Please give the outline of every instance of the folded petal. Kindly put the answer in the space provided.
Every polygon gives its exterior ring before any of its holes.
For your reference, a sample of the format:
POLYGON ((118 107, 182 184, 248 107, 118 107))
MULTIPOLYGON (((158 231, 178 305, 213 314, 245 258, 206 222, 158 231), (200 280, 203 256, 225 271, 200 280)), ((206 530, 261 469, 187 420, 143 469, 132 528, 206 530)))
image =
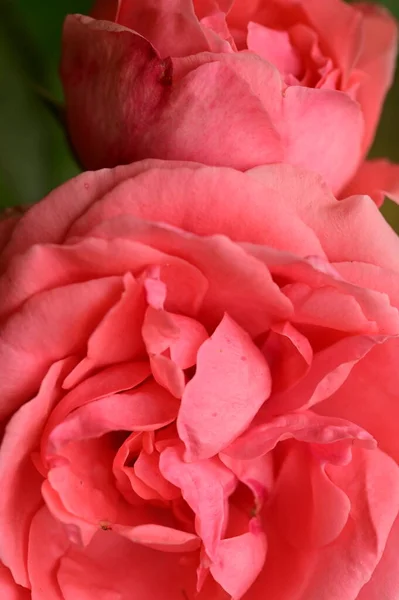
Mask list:
POLYGON ((272 382, 272 391, 275 393, 282 391, 296 384, 308 371, 312 363, 313 355, 313 351, 309 340, 302 334, 289 322, 281 322, 273 325, 267 339, 262 348, 264 354, 271 370, 272 382))
POLYGON ((68 442, 99 437, 108 432, 121 430, 132 431, 141 431, 152 430, 163 427, 171 422, 176 418, 179 408, 179 402, 165 390, 152 380, 141 385, 138 389, 98 399, 79 408, 74 411, 52 431, 49 437, 49 453, 55 453, 68 442))
POLYGON ((356 68, 361 70, 365 75, 357 93, 356 97, 362 108, 366 125, 362 151, 367 152, 373 140, 380 116, 386 94, 392 83, 395 70, 398 34, 396 19, 381 5, 369 3, 356 3, 356 10, 360 12, 362 29, 363 42, 361 51, 355 64, 356 68))
MULTIPOLYGON (((251 589, 250 600, 263 600, 265 588, 270 595, 283 600, 291 600, 295 597, 299 600, 341 598, 353 600, 358 597, 360 591, 373 575, 382 557, 393 523, 397 517, 399 505, 399 470, 397 465, 380 450, 369 451, 354 447, 352 462, 346 467, 328 465, 326 472, 333 484, 340 488, 349 498, 351 506, 349 518, 342 532, 335 541, 322 548, 311 550, 304 547, 295 547, 285 541, 273 516, 273 512, 265 510, 263 515, 268 543, 268 552, 264 569, 251 589)), ((379 599, 383 591, 380 587, 379 599)))
POLYGON ((177 421, 179 435, 186 447, 186 456, 189 461, 208 458, 216 454, 244 431, 269 395, 271 390, 270 372, 266 360, 247 334, 226 314, 209 340, 204 342, 198 352, 196 373, 184 391, 177 421))
POLYGON ((338 537, 346 524, 350 513, 350 501, 344 492, 330 480, 325 471, 324 465, 314 458, 306 446, 293 443, 285 458, 282 466, 278 474, 272 500, 275 505, 274 516, 282 534, 286 536, 290 543, 301 549, 318 548, 331 543, 338 537))
POLYGON ((176 448, 167 448, 161 453, 160 462, 160 469, 165 478, 181 489, 183 497, 196 515, 196 530, 202 541, 209 557, 213 557, 222 538, 227 524, 228 512, 227 499, 234 489, 235 477, 218 459, 214 459, 189 463, 184 462, 182 449, 176 448))
POLYGON ((162 57, 190 55, 210 49, 206 37, 195 14, 192 0, 140 0, 136 1, 133 8, 130 2, 125 0, 120 0, 118 12, 116 18, 116 22, 137 32, 150 41, 162 57))
POLYGON ((399 462, 399 442, 397 434, 397 424, 399 416, 397 399, 398 379, 398 371, 391 366, 396 364, 399 348, 399 343, 398 339, 391 339, 380 345, 376 345, 364 359, 356 365, 345 383, 330 397, 316 407, 317 412, 326 415, 334 415, 346 419, 351 420, 371 433, 378 442, 379 447, 399 462))
POLYGON ((119 277, 111 277, 72 285, 43 292, 26 302, 22 308, 5 322, 0 329, 0 359, 3 372, 1 384, 0 419, 17 409, 34 394, 47 370, 53 362, 82 350, 86 341, 104 314, 117 300, 121 292, 121 281, 119 277), (43 331, 49 332, 43 337, 43 331))
POLYGON ((342 193, 343 197, 360 194, 366 194, 370 196, 379 207, 384 203, 385 196, 399 204, 399 165, 394 164, 384 159, 376 159, 374 160, 364 161, 359 168, 354 177, 342 193))
POLYGON ((0 591, 1 597, 5 600, 30 600, 31 596, 30 591, 16 584, 9 570, 0 562, 0 591))
POLYGON ((22 407, 12 418, 7 425, 0 449, 0 478, 2 486, 2 492, 0 496, 0 554, 3 562, 11 571, 15 582, 29 588, 29 580, 26 564, 26 556, 30 525, 33 517, 42 504, 42 499, 40 490, 43 479, 32 463, 31 454, 38 446, 42 429, 53 407, 61 395, 61 383, 71 361, 67 359, 53 365, 43 379, 40 389, 36 397, 22 407))
POLYGON ((213 562, 209 569, 215 579, 231 596, 232 600, 240 600, 249 589, 261 571, 263 567, 265 560, 267 548, 267 541, 258 520, 254 518, 249 522, 249 531, 239 536, 222 540, 219 545, 213 562))
POLYGON ((188 556, 184 553, 164 552, 147 548, 111 531, 100 531, 87 548, 76 546, 72 547, 61 560, 57 578, 62 594, 63 600, 91 600, 94 595, 105 600, 118 600, 132 595, 132 589, 139 600, 169 600, 186 597, 191 598, 195 596, 195 560, 181 560, 188 556))
POLYGON ((337 417, 321 416, 309 411, 302 411, 295 413, 287 414, 270 419, 265 418, 260 414, 255 422, 247 431, 224 450, 225 454, 234 458, 246 460, 266 454, 275 448, 279 441, 293 438, 299 441, 314 444, 330 444, 342 440, 347 440, 350 446, 354 443, 363 447, 373 449, 377 444, 369 433, 357 425, 337 417), (261 420, 265 422, 257 424, 261 420))

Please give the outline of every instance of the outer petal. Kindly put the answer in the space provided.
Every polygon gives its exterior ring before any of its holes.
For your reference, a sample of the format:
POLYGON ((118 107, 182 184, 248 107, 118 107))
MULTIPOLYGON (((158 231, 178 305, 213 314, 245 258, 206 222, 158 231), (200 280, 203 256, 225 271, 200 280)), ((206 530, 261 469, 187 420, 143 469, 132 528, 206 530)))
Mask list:
POLYGON ((397 517, 389 535, 383 555, 374 572, 370 580, 362 589, 356 600, 383 600, 393 600, 398 597, 399 591, 399 573, 397 567, 397 560, 399 544, 399 517, 397 517))
POLYGON ((362 33, 363 41, 362 48, 355 66, 365 74, 360 87, 356 96, 361 105, 365 120, 365 133, 363 148, 365 154, 372 143, 386 94, 392 83, 395 69, 398 33, 396 19, 382 6, 376 3, 355 3, 355 8, 359 11, 362 17, 362 33))
POLYGON ((37 295, 25 303, 23 308, 7 320, 0 329, 0 360, 3 372, 1 383, 0 418, 10 414, 34 394, 46 371, 52 363, 81 350, 90 334, 106 311, 116 302, 121 292, 121 282, 119 277, 111 277, 49 290, 37 295), (47 331, 49 335, 43 336, 43 331, 47 331))
POLYGON ((4 437, 1 442, 0 457, 0 478, 2 489, 0 496, 0 553, 2 560, 11 570, 15 581, 28 588, 29 582, 26 563, 29 529, 33 516, 43 502, 40 491, 41 484, 43 479, 32 463, 31 453, 36 450, 40 440, 41 431, 54 405, 61 393, 61 381, 67 370, 71 361, 65 360, 53 365, 43 380, 38 395, 23 406, 13 417, 7 425, 4 437))
POLYGON ((371 451, 354 449, 352 463, 346 467, 329 467, 328 474, 334 484, 340 487, 350 499, 351 505, 350 517, 340 536, 332 543, 323 548, 310 552, 303 548, 294 549, 292 545, 287 544, 276 525, 272 512, 268 513, 265 508, 264 519, 267 524, 268 552, 266 563, 260 576, 246 596, 244 600, 263 600, 265 588, 272 597, 282 600, 328 600, 335 598, 355 600, 359 592, 372 576, 382 556, 393 523, 397 517, 399 505, 399 479, 398 466, 379 450, 371 451))
POLYGON ((136 0, 133 7, 130 0, 119 0, 119 7, 116 22, 137 32, 151 42, 163 58, 169 56, 182 56, 191 55, 209 49, 207 39, 195 14, 192 0, 136 0))
POLYGON ((258 164, 285 161, 305 166, 323 174, 334 190, 340 189, 352 175, 360 159, 360 148, 363 134, 360 108, 348 97, 340 92, 291 87, 283 93, 283 84, 275 68, 252 53, 220 54, 203 53, 174 62, 175 76, 168 62, 160 60, 148 42, 130 31, 120 31, 117 26, 105 30, 102 23, 71 16, 66 22, 62 74, 66 95, 68 117, 72 139, 84 164, 88 167, 112 166, 149 156, 158 156, 163 158, 194 160, 213 165, 228 165, 242 170, 258 164), (328 149, 317 133, 321 128, 330 141, 328 149), (113 84, 116 76, 119 84, 113 84), (223 92, 229 88, 229 96, 223 92))
POLYGON ((184 561, 185 553, 167 553, 146 548, 110 531, 100 531, 87 548, 72 547, 62 559, 58 574, 58 580, 64 600, 91 600, 95 596, 105 600, 117 600, 131 597, 133 589, 136 597, 142 600, 169 600, 195 596, 195 558, 184 561))
POLYGON ((59 448, 73 440, 89 439, 101 436, 108 432, 120 430, 140 431, 153 430, 167 425, 176 418, 179 406, 179 402, 165 390, 153 381, 149 381, 141 385, 138 389, 102 398, 84 405, 74 411, 61 423, 53 430, 49 437, 50 451, 56 453, 59 448))
MULTIPOLYGON (((356 196, 337 202, 329 189, 319 175, 295 168, 285 164, 255 168, 248 173, 262 180, 268 187, 278 192, 285 209, 295 207, 295 211, 301 218, 316 234, 330 262, 359 261, 375 264, 398 271, 399 238, 383 218, 370 198, 363 196, 356 196)), ((365 193, 364 189, 358 189, 353 191, 365 193)))
POLYGON ((317 407, 318 412, 328 415, 338 415, 342 418, 352 420, 369 431, 378 441, 379 447, 399 462, 399 441, 397 433, 397 425, 399 417, 399 406, 397 401, 398 387, 398 372, 396 368, 399 345, 398 339, 387 340, 384 344, 375 346, 370 352, 353 370, 350 376, 337 392, 317 407))
POLYGON ((203 343, 198 353, 196 374, 187 385, 183 395, 177 423, 180 438, 185 443, 187 460, 191 461, 214 456, 240 434, 249 424, 259 409, 269 396, 271 389, 270 371, 265 359, 249 337, 231 318, 226 315, 209 340, 203 343))
POLYGON ((371 435, 355 424, 336 417, 322 417, 310 411, 301 411, 266 420, 261 413, 251 427, 241 436, 225 449, 224 453, 235 458, 246 460, 264 455, 274 449, 278 442, 288 439, 293 438, 299 441, 314 444, 330 444, 342 440, 347 440, 350 445, 355 442, 361 446, 372 449, 377 445, 371 435))
POLYGON ((0 592, 2 600, 30 600, 31 596, 30 591, 16 584, 9 570, 0 562, 0 592))
POLYGON ((384 159, 378 159, 363 162, 356 174, 345 189, 342 195, 345 197, 357 194, 366 194, 370 196, 378 206, 382 205, 386 196, 395 202, 399 204, 399 165, 394 164, 384 159))
POLYGON ((121 147, 121 135, 125 136, 126 130, 122 132, 126 118, 129 123, 132 116, 135 122, 131 134, 141 135, 139 122, 146 126, 154 119, 157 109, 165 103, 170 95, 171 71, 171 59, 162 61, 150 43, 144 38, 121 26, 94 20, 80 15, 68 16, 64 26, 64 47, 61 66, 61 72, 67 103, 67 115, 70 133, 73 142, 77 147, 79 156, 86 167, 96 169, 102 166, 114 166, 132 161, 126 159, 125 148, 121 147), (94 136, 108 140, 105 155, 103 149, 93 147, 94 136), (103 110, 112 115, 111 122, 103 120, 103 110), (94 118, 93 109, 96 115, 95 122, 86 120, 90 111, 94 118), (105 84, 104 73, 108 73, 109 78, 105 84), (102 131, 98 128, 102 122, 102 131), (121 101, 123 97, 127 103, 121 101), (127 88, 122 88, 121 83, 127 88))

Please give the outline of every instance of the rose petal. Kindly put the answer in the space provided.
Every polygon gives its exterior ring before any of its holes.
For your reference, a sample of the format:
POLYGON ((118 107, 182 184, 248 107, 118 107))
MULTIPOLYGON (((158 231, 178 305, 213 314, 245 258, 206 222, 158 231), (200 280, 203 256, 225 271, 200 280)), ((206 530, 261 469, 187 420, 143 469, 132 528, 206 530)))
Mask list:
POLYGON ((40 600, 46 598, 50 598, 56 600, 65 600, 58 584, 57 579, 57 571, 60 559, 68 549, 70 545, 64 526, 51 516, 47 508, 43 506, 34 516, 30 530, 28 556, 27 561, 28 569, 32 590, 32 600, 40 600))
POLYGON ((182 458, 183 453, 181 449, 175 448, 167 448, 160 455, 160 469, 162 474, 172 483, 181 489, 183 497, 196 515, 196 529, 204 545, 209 556, 213 558, 226 526, 228 515, 227 498, 234 488, 234 475, 217 459, 187 463, 182 458))
POLYGON ((298 76, 302 68, 302 62, 298 53, 291 43, 289 33, 286 31, 268 28, 258 23, 249 22, 248 26, 247 45, 248 49, 254 52, 277 67, 278 70, 284 75, 288 75, 298 76))
POLYGON ((69 376, 69 382, 73 379, 75 383, 82 379, 95 369, 112 364, 138 359, 145 354, 144 343, 141 334, 141 327, 146 305, 142 286, 129 273, 123 277, 124 290, 119 301, 109 310, 90 337, 87 344, 87 356, 79 364, 69 376))
POLYGON ((249 532, 236 537, 224 539, 219 544, 216 555, 210 569, 212 574, 215 579, 231 596, 232 600, 239 600, 251 586, 261 571, 263 567, 266 555, 267 545, 266 538, 261 528, 257 519, 253 519, 249 525, 249 532))
POLYGON ((274 516, 282 534, 286 536, 289 542, 300 549, 324 546, 334 541, 340 534, 347 522, 350 511, 350 502, 345 493, 328 478, 323 465, 310 454, 309 449, 298 444, 293 444, 284 460, 282 467, 278 475, 273 495, 273 502, 275 503, 274 516))
POLYGON ((156 550, 167 552, 190 552, 198 549, 201 543, 199 538, 194 534, 154 524, 147 524, 129 528, 125 526, 117 525, 113 527, 113 531, 137 544, 140 544, 147 547, 156 550))
POLYGON ((117 300, 121 292, 121 281, 117 276, 50 290, 39 294, 25 303, 23 307, 3 324, 0 330, 0 360, 3 371, 1 390, 0 418, 10 414, 34 394, 48 368, 54 362, 79 351, 103 315, 117 300), (43 331, 49 332, 43 337, 43 331))
MULTIPOLYGON (((250 600, 263 600, 266 587, 269 594, 283 600, 291 600, 296 597, 300 600, 327 598, 357 598, 362 587, 370 580, 382 556, 391 527, 398 514, 399 502, 399 483, 398 466, 379 450, 369 451, 354 447, 352 462, 345 468, 328 466, 327 474, 334 484, 342 489, 349 499, 351 504, 350 518, 340 536, 332 544, 310 551, 304 547, 296 548, 286 542, 276 525, 272 512, 267 513, 266 508, 263 515, 268 541, 268 553, 264 569, 251 589, 250 600)), ((380 594, 384 591, 380 587, 380 594)))
POLYGON ((58 574, 58 581, 64 600, 91 600, 94 594, 103 600, 116 600, 131 595, 133 589, 135 595, 142 600, 168 600, 175 598, 194 597, 195 589, 195 562, 181 560, 187 555, 183 553, 160 552, 135 543, 111 531, 100 531, 86 549, 74 545, 62 559, 58 574))
POLYGON ((291 387, 299 381, 308 371, 312 363, 313 355, 313 351, 308 339, 302 334, 289 322, 283 322, 273 325, 265 343, 261 349, 264 354, 271 370, 273 394, 279 392, 291 387))
POLYGON ((302 411, 297 413, 287 414, 270 419, 264 417, 260 414, 255 424, 223 451, 229 456, 245 460, 251 459, 265 454, 274 449, 278 442, 287 439, 293 438, 299 441, 315 444, 329 444, 341 440, 347 440, 350 444, 354 442, 367 448, 374 448, 376 443, 372 436, 356 424, 337 417, 321 416, 309 411, 302 411))
POLYGON ((30 591, 21 587, 15 583, 9 570, 0 562, 0 591, 1 597, 7 600, 30 600, 31 596, 30 591))
POLYGON ((354 177, 342 193, 343 197, 360 194, 367 194, 373 199, 377 206, 381 206, 386 196, 395 202, 399 204, 399 165, 394 164, 384 159, 377 159, 363 162, 356 173, 354 177))
POLYGON ((179 407, 179 402, 153 381, 149 381, 140 386, 137 390, 133 390, 99 399, 84 405, 73 412, 50 433, 49 440, 50 453, 57 453, 60 448, 72 440, 88 439, 101 436, 106 432, 122 430, 130 431, 134 430, 139 431, 153 430, 165 426, 176 418, 179 407))
POLYGON ((259 409, 269 396, 271 389, 270 371, 264 357, 249 337, 229 316, 225 316, 209 340, 204 342, 198 353, 196 373, 184 391, 177 421, 179 436, 185 444, 187 459, 191 461, 214 456, 242 432, 249 424, 259 409))
POLYGON ((29 588, 29 581, 26 564, 26 554, 28 543, 29 528, 34 515, 42 503, 40 489, 42 478, 33 465, 31 459, 31 453, 36 447, 39 441, 41 431, 51 410, 61 394, 61 384, 63 376, 70 366, 71 361, 67 359, 53 365, 43 379, 40 389, 36 397, 22 407, 12 418, 7 425, 0 449, 0 478, 2 485, 2 492, 0 496, 0 552, 3 563, 10 568, 15 582, 29 588))

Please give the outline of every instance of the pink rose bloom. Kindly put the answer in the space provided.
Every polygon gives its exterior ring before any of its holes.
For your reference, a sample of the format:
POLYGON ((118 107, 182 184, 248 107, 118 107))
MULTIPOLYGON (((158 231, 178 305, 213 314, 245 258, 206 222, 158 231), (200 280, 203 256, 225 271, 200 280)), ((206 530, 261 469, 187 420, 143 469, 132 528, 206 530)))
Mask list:
POLYGON ((288 165, 258 167, 244 173, 230 169, 152 160, 110 170, 86 173, 60 187, 16 221, 8 219, 0 224, 0 363, 0 418, 5 427, 0 447, 0 597, 9 600, 131 600, 133 594, 139 600, 320 600, 374 600, 398 598, 399 502, 398 376, 399 290, 399 241, 370 198, 361 195, 338 202, 316 175, 288 165))
MULTIPOLYGON (((384 98, 391 83, 395 64, 397 32, 393 18, 381 7, 367 4, 349 5, 341 0, 103 0, 97 0, 92 18, 79 15, 68 16, 65 23, 61 72, 65 93, 70 136, 83 165, 88 168, 112 167, 148 157, 177 160, 191 160, 243 170, 262 164, 284 162, 305 167, 321 174, 335 193, 340 193, 356 172, 372 142, 384 98)), ((364 191, 365 179, 356 182, 356 190, 364 191)), ((377 180, 377 192, 385 186, 377 180)))

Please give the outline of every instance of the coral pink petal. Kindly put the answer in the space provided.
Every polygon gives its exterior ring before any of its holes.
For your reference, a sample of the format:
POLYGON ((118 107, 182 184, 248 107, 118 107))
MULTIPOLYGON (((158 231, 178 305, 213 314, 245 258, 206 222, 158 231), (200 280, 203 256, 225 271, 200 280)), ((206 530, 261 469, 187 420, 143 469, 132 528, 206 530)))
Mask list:
POLYGON ((271 419, 265 418, 260 414, 257 421, 265 420, 263 423, 257 423, 252 426, 223 452, 233 458, 248 460, 266 454, 275 448, 279 441, 291 438, 304 442, 315 444, 329 444, 342 440, 347 440, 349 444, 356 443, 370 449, 374 448, 376 443, 372 436, 361 427, 353 423, 337 417, 321 416, 309 411, 303 411, 275 417, 271 419))
MULTIPOLYGON (((122 235, 120 228, 123 224, 123 236, 133 236, 141 242, 134 245, 143 252, 149 247, 143 244, 153 244, 166 252, 174 251, 196 274, 200 271, 207 281, 208 287, 200 305, 200 318, 206 327, 216 327, 226 312, 253 337, 265 332, 273 320, 286 319, 292 312, 292 305, 271 277, 268 267, 224 235, 201 237, 159 224, 144 222, 126 216, 122 219, 104 223, 96 228, 94 234, 107 239, 122 235)), ((173 310, 167 299, 166 309, 176 311, 183 294, 180 285, 186 283, 182 290, 186 293, 187 277, 193 274, 182 269, 177 280, 171 276, 171 293, 175 289, 176 298, 173 298, 173 310)), ((262 255, 266 251, 264 246, 255 247, 262 255)), ((192 289, 194 283, 201 283, 193 276, 194 282, 189 280, 192 289)), ((172 271, 169 264, 166 271, 172 271)), ((181 304, 178 311, 183 312, 181 304)), ((186 302, 182 305, 186 308, 186 302)))
POLYGON ((308 339, 302 334, 289 322, 281 322, 273 325, 265 343, 261 349, 264 354, 271 370, 273 393, 279 392, 291 387, 307 373, 312 363, 313 357, 313 351, 308 339))
POLYGON ((177 423, 180 438, 186 446, 186 455, 188 460, 204 459, 215 455, 239 435, 246 428, 269 395, 271 388, 270 372, 266 360, 247 334, 226 314, 209 340, 204 342, 198 353, 196 374, 187 385, 183 395, 177 423))
POLYGON ((87 345, 87 356, 74 370, 74 380, 81 379, 95 369, 115 363, 119 363, 140 358, 145 354, 144 344, 141 334, 141 327, 146 305, 145 298, 142 285, 135 280, 130 273, 123 277, 124 290, 119 301, 110 309, 88 340, 87 345))
POLYGON ((268 454, 259 456, 252 458, 246 458, 243 460, 229 456, 228 454, 219 454, 221 461, 234 473, 238 480, 246 485, 252 492, 254 496, 254 508, 257 515, 264 503, 268 498, 273 488, 274 480, 274 468, 272 454, 268 454))
POLYGON ((177 448, 167 448, 161 453, 160 466, 161 473, 174 485, 181 489, 183 497, 196 515, 196 530, 202 540, 208 555, 212 558, 216 551, 224 532, 228 517, 228 509, 226 503, 228 493, 233 491, 234 477, 222 463, 216 459, 191 463, 184 462, 182 449, 177 448))
POLYGON ((248 25, 247 45, 249 50, 257 54, 269 62, 276 66, 279 71, 284 75, 289 75, 298 76, 302 69, 302 63, 301 58, 297 51, 291 44, 289 34, 287 31, 273 29, 265 27, 257 23, 251 22, 248 25))
POLYGON ((392 83, 394 78, 397 50, 398 32, 396 19, 381 5, 361 2, 356 4, 356 9, 362 14, 362 34, 364 39, 361 52, 356 63, 356 68, 362 71, 365 75, 356 96, 357 100, 360 104, 365 118, 366 127, 362 150, 366 153, 372 143, 381 113, 386 94, 392 83))
POLYGON ((183 598, 193 598, 195 594, 195 561, 184 561, 185 553, 167 553, 144 547, 110 531, 100 531, 88 547, 84 548, 74 545, 62 559, 57 576, 63 600, 91 600, 94 596, 106 600, 118 600, 131 597, 133 589, 136 597, 141 600, 169 600, 183 598))
POLYGON ((339 535, 343 529, 348 519, 350 511, 350 502, 346 494, 329 479, 325 472, 324 466, 310 455, 309 450, 306 446, 295 444, 290 448, 279 473, 273 495, 275 506, 274 516, 283 535, 285 535, 289 542, 300 549, 318 548, 333 542, 339 535))
POLYGON ((354 177, 342 193, 343 197, 360 194, 366 194, 370 196, 379 207, 384 203, 385 196, 399 204, 399 165, 390 162, 384 159, 376 159, 374 160, 364 161, 359 168, 354 177))
MULTIPOLYGON (((271 396, 269 400, 267 410, 270 410, 270 414, 282 413, 300 408, 310 408, 332 396, 337 392, 348 378, 355 366, 363 361, 368 353, 379 344, 385 344, 386 336, 354 336, 342 339, 315 354, 312 365, 307 374, 294 388, 271 396)), ((341 415, 334 411, 334 414, 341 415)))
POLYGON ((156 382, 163 387, 176 398, 181 398, 183 394, 186 382, 183 370, 179 367, 170 359, 166 356, 158 355, 150 358, 150 363, 153 376, 156 382))
POLYGON ((265 560, 267 548, 267 543, 266 538, 257 520, 253 519, 249 524, 249 532, 236 537, 224 539, 220 543, 214 560, 210 568, 211 573, 215 579, 231 596, 232 600, 240 600, 251 586, 263 568, 265 560))
MULTIPOLYGON (((72 380, 71 373, 66 377, 62 385, 63 389, 71 389, 63 397, 54 409, 47 424, 45 433, 48 433, 57 424, 61 422, 73 411, 93 401, 135 388, 150 376, 149 362, 143 361, 139 362, 129 362, 119 365, 115 365, 105 368, 99 372, 87 378, 78 385, 75 386, 76 382, 72 380)), ((44 433, 42 439, 46 437, 44 433)))
POLYGON ((60 447, 73 440, 88 439, 101 436, 108 432, 120 430, 133 431, 141 431, 152 430, 163 427, 171 422, 176 418, 179 408, 179 402, 167 392, 152 380, 141 385, 138 389, 102 398, 78 408, 52 431, 49 437, 49 453, 56 453, 60 447))
MULTIPOLYGON (((295 213, 316 235, 321 246, 331 262, 354 261, 361 261, 397 270, 397 258, 399 251, 399 240, 397 235, 387 223, 380 217, 378 209, 370 199, 364 196, 353 197, 337 202, 329 189, 319 175, 296 168, 291 165, 283 164, 258 167, 248 173, 261 180, 268 187, 278 192, 280 205, 284 205, 284 212, 295 207, 295 213)), ((289 250, 288 245, 281 250, 289 250)), ((307 252, 311 254, 323 254, 315 252, 307 252)), ((304 256, 303 251, 296 254, 304 256)))
MULTIPOLYGON (((110 475, 112 471, 113 452, 105 438, 90 440, 86 440, 69 444, 62 454, 63 461, 59 460, 48 472, 47 480, 52 489, 58 496, 66 512, 81 519, 92 526, 93 535, 100 527, 102 522, 116 523, 121 505, 121 499, 110 475)), ((51 503, 48 502, 50 510, 52 510, 51 503)), ((58 516, 55 509, 55 516, 58 516)))
POLYGON ((371 452, 360 449, 354 449, 352 463, 345 468, 329 466, 327 473, 333 484, 338 485, 348 497, 351 504, 350 518, 340 537, 333 544, 327 545, 319 555, 303 598, 314 596, 322 597, 327 593, 333 597, 342 593, 343 585, 348 598, 355 598, 364 584, 369 580, 382 557, 392 526, 398 514, 399 504, 399 468, 390 458, 378 450, 371 452))
POLYGON ((329 206, 338 204, 325 184, 316 175, 305 172, 301 169, 280 165, 255 168, 249 172, 250 177, 245 173, 226 168, 218 170, 189 163, 177 168, 173 162, 163 162, 163 168, 155 167, 119 185, 91 208, 75 223, 70 232, 70 236, 90 236, 95 228, 106 219, 112 219, 115 225, 116 217, 130 215, 145 220, 165 223, 202 236, 222 234, 234 240, 265 244, 294 252, 323 255, 323 249, 317 237, 305 223, 300 211, 309 218, 319 214, 321 204, 329 206), (147 201, 152 196, 159 198, 156 205, 147 201), (263 224, 266 220, 269 224, 267 232, 263 224), (284 213, 279 209, 284 202, 284 213), (186 202, 189 193, 190 203, 186 202), (284 186, 279 183, 282 178, 284 186), (309 198, 305 203, 304 197, 309 198))
POLYGON ((378 441, 379 447, 399 462, 399 441, 397 433, 397 424, 399 417, 399 409, 397 401, 398 379, 397 371, 391 368, 396 362, 399 350, 399 342, 396 338, 379 345, 375 346, 365 358, 355 366, 350 376, 334 395, 315 407, 321 414, 338 416, 345 419, 352 420, 371 433, 378 441))
POLYGON ((166 500, 171 500, 181 497, 180 489, 173 485, 167 480, 162 475, 159 468, 159 454, 156 452, 149 454, 143 450, 140 454, 134 465, 134 469, 136 476, 140 478, 145 484, 157 491, 160 496, 166 500))
POLYGON ((104 314, 117 300, 121 292, 121 280, 117 276, 50 290, 39 294, 25 303, 22 309, 9 318, 0 329, 0 359, 3 371, 2 380, 2 395, 0 403, 0 419, 9 414, 32 396, 47 370, 53 362, 83 350, 85 342, 104 314), (43 331, 49 332, 43 337, 43 331))
POLYGON ((198 350, 201 345, 208 337, 206 330, 198 321, 182 315, 176 315, 149 307, 146 312, 142 330, 144 341, 149 355, 153 375, 157 382, 168 390, 176 397, 181 398, 185 385, 185 380, 183 369, 187 369, 195 364, 198 350))
POLYGON ((351 505, 350 516, 342 532, 334 542, 322 548, 311 550, 304 547, 295 547, 286 542, 273 516, 273 512, 265 513, 266 533, 268 540, 268 553, 264 569, 248 595, 248 600, 263 600, 266 587, 270 596, 285 600, 304 600, 326 598, 356 599, 360 591, 373 575, 382 556, 392 525, 397 517, 399 505, 399 470, 397 465, 388 457, 378 450, 371 451, 353 448, 353 462, 344 468, 328 466, 327 474, 331 481, 347 495, 351 505))
POLYGON ((318 35, 326 47, 328 54, 342 70, 344 74, 344 78, 348 76, 355 64, 362 42, 361 20, 361 15, 357 9, 348 5, 344 4, 339 0, 330 0, 322 5, 318 0, 301 0, 300 3, 306 15, 308 22, 318 35))
POLYGON ((32 600, 46 599, 53 600, 65 600, 57 581, 57 570, 59 566, 59 561, 70 546, 65 527, 52 516, 47 508, 43 506, 36 514, 33 519, 29 537, 29 545, 27 562, 30 582, 32 589, 32 600))
POLYGON ((361 155, 361 143, 363 131, 363 124, 362 115, 358 105, 350 99, 347 95, 335 90, 315 89, 293 86, 286 89, 283 107, 282 121, 285 122, 285 134, 284 138, 286 150, 284 158, 284 162, 304 167, 321 174, 334 192, 338 193, 352 177, 360 161, 361 155), (323 151, 326 145, 321 146, 321 138, 315 132, 322 130, 330 141, 327 152, 323 151), (301 131, 306 131, 308 135, 301 135, 301 131), (301 123, 301 130, 298 129, 298 123, 301 123))
POLYGON ((195 54, 199 52, 209 50, 209 46, 194 11, 192 0, 137 0, 133 8, 128 0, 120 0, 116 22, 137 32, 151 42, 162 58, 170 56, 183 56, 195 54))
POLYGON ((120 182, 140 172, 150 161, 146 161, 140 164, 133 164, 118 167, 113 171, 105 170, 98 172, 85 172, 70 180, 51 192, 39 203, 35 204, 19 219, 12 233, 11 239, 2 253, 0 265, 7 261, 11 256, 23 252, 36 243, 59 243, 63 242, 72 223, 91 205, 99 200, 120 182))
POLYGON ((167 552, 189 552, 197 550, 200 546, 201 542, 197 535, 155 524, 146 524, 130 528, 125 526, 119 525, 114 526, 112 530, 135 543, 157 550, 167 552))
POLYGON ((31 595, 30 591, 16 584, 9 570, 0 562, 0 595, 3 600, 31 600, 31 595))
POLYGON ((0 496, 0 552, 2 560, 11 570, 16 582, 26 587, 29 585, 25 556, 27 548, 30 523, 34 515, 43 502, 40 491, 42 479, 32 463, 31 454, 36 448, 39 442, 41 431, 51 410, 61 394, 61 384, 63 376, 68 369, 70 361, 66 360, 54 364, 44 377, 38 395, 23 406, 12 418, 7 425, 1 445, 0 456, 0 477, 2 488, 0 496))
POLYGON ((382 557, 377 566, 370 580, 362 589, 356 600, 381 600, 382 598, 393 599, 399 595, 399 572, 397 568, 397 555, 399 544, 399 515, 395 521, 389 535, 382 557))

